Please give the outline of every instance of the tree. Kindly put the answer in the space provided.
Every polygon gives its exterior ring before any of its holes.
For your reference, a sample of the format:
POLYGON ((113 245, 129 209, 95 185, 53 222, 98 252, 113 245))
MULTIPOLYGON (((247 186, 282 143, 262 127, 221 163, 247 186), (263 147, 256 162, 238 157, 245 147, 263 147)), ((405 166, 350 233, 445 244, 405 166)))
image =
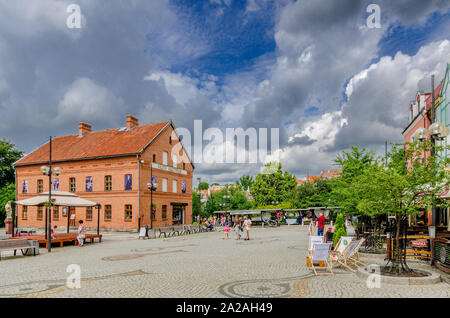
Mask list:
POLYGON ((21 158, 23 154, 21 151, 17 150, 13 144, 3 138, 0 142, 0 189, 10 183, 15 183, 15 174, 13 164, 15 162, 21 158))
POLYGON ((193 192, 192 195, 192 215, 194 216, 201 215, 202 209, 202 205, 200 195, 195 192, 193 192))
POLYGON ((307 182, 294 188, 292 194, 292 204, 297 208, 321 207, 325 207, 333 205, 330 194, 332 190, 331 181, 323 178, 320 178, 313 181, 315 182, 307 182))
POLYGON ((214 193, 209 196, 205 205, 205 212, 210 215, 216 211, 235 210, 246 210, 251 208, 252 204, 247 198, 247 197, 240 187, 229 187, 218 192, 214 193), (225 198, 227 196, 230 198, 225 198))
POLYGON ((297 186, 296 177, 283 170, 282 172, 282 167, 280 163, 268 163, 266 166, 264 171, 256 176, 256 177, 250 188, 250 192, 254 200, 256 206, 260 206, 269 205, 273 202, 279 202, 289 201, 291 197, 293 189, 297 186))
POLYGON ((424 154, 435 148, 436 153, 444 147, 435 147, 429 140, 422 143, 416 142, 403 145, 395 145, 388 155, 389 161, 387 165, 383 160, 377 160, 363 171, 360 175, 353 178, 353 183, 348 190, 350 195, 354 194, 359 199, 356 205, 358 212, 364 215, 390 215, 395 216, 395 243, 392 256, 385 269, 398 274, 411 271, 406 263, 406 243, 400 238, 405 235, 408 216, 429 209, 438 202, 443 206, 448 206, 448 203, 443 201, 439 202, 440 194, 450 186, 450 181, 445 169, 450 162, 448 158, 442 159, 437 156, 431 156, 425 157, 424 154))
POLYGON ((245 190, 249 190, 253 182, 253 177, 252 177, 248 175, 244 175, 235 183, 239 186, 245 191, 245 190))
POLYGON ((199 190, 208 190, 209 188, 209 184, 206 182, 201 182, 198 187, 199 190))
POLYGON ((375 162, 375 153, 371 151, 367 151, 365 148, 361 149, 353 146, 351 152, 342 152, 342 154, 338 155, 335 161, 336 164, 341 167, 342 171, 341 175, 337 178, 330 180, 331 194, 331 198, 344 214, 358 215, 358 211, 357 206, 360 200, 360 194, 355 192, 353 186, 355 179, 364 174, 375 162))
POLYGON ((0 189, 0 226, 4 226, 4 221, 6 217, 5 205, 6 205, 8 201, 14 201, 15 199, 15 187, 14 183, 10 183, 5 186, 1 188, 0 189))

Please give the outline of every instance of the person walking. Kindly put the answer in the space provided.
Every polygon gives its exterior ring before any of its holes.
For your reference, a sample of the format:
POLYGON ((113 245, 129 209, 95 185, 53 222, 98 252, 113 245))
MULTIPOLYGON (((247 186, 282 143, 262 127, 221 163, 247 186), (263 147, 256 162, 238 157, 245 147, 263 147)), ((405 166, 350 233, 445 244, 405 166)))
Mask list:
POLYGON ((237 236, 236 240, 240 240, 241 236, 241 232, 239 222, 236 220, 233 227, 236 235, 237 236))
POLYGON ((224 231, 224 238, 222 239, 229 239, 229 228, 230 230, 228 222, 225 226, 224 231))
POLYGON ((81 248, 84 244, 85 234, 85 225, 83 224, 83 220, 79 220, 79 224, 77 239, 79 243, 79 245, 81 248))
POLYGON ((298 224, 303 226, 302 219, 302 215, 303 214, 299 213, 298 220, 298 224))
POLYGON ((315 222, 317 223, 318 227, 318 236, 323 236, 324 234, 324 228, 326 219, 323 212, 320 212, 320 216, 317 218, 315 222))
POLYGON ((244 224, 242 225, 244 225, 245 233, 246 236, 244 240, 248 240, 250 239, 249 237, 249 233, 251 226, 251 220, 247 217, 249 216, 245 216, 244 224))

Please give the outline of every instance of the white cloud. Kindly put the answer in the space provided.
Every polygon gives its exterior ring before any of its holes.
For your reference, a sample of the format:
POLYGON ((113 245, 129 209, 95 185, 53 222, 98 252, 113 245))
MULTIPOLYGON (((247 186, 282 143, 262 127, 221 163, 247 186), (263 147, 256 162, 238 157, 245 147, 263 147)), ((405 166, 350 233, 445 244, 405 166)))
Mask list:
POLYGON ((83 121, 90 121, 107 123, 116 122, 117 113, 123 112, 124 103, 122 98, 116 96, 106 88, 101 86, 88 78, 81 78, 74 81, 68 88, 63 98, 58 105, 58 109, 57 121, 62 122, 73 122, 74 120, 83 121))

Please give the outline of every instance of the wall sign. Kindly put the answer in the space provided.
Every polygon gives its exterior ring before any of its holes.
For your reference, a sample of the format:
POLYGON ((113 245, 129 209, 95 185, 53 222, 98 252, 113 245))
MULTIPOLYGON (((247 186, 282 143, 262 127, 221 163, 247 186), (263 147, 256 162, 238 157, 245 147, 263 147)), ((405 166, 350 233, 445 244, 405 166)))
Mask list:
POLYGON ((59 179, 57 178, 56 177, 53 181, 53 191, 59 191, 59 179))
POLYGON ((131 174, 127 174, 126 176, 125 174, 125 188, 126 192, 128 190, 132 190, 132 176, 131 174))
POLYGON ((23 183, 23 188, 22 193, 26 194, 27 192, 28 194, 28 181, 24 180, 23 183))
POLYGON ((93 181, 92 177, 88 176, 90 177, 86 177, 86 192, 92 192, 93 190, 93 181))

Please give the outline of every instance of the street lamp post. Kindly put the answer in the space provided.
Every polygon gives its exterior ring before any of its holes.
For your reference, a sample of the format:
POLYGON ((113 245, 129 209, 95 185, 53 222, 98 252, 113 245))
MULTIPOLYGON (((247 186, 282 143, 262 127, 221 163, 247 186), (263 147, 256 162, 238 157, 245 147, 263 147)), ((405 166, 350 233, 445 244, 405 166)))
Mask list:
POLYGON ((150 229, 153 229, 152 221, 153 219, 153 191, 156 191, 157 189, 157 183, 154 183, 153 180, 152 167, 152 163, 150 163, 151 181, 151 182, 147 184, 147 186, 150 191, 150 229))
POLYGON ((46 224, 47 233, 47 238, 48 252, 51 252, 51 216, 52 196, 51 198, 52 192, 51 188, 52 186, 52 175, 54 174, 57 176, 59 176, 61 172, 60 168, 56 167, 52 169, 52 137, 50 137, 49 148, 49 166, 41 166, 40 170, 42 174, 48 176, 49 180, 49 192, 48 207, 48 211, 46 214, 46 216, 48 212, 48 224, 46 224))

